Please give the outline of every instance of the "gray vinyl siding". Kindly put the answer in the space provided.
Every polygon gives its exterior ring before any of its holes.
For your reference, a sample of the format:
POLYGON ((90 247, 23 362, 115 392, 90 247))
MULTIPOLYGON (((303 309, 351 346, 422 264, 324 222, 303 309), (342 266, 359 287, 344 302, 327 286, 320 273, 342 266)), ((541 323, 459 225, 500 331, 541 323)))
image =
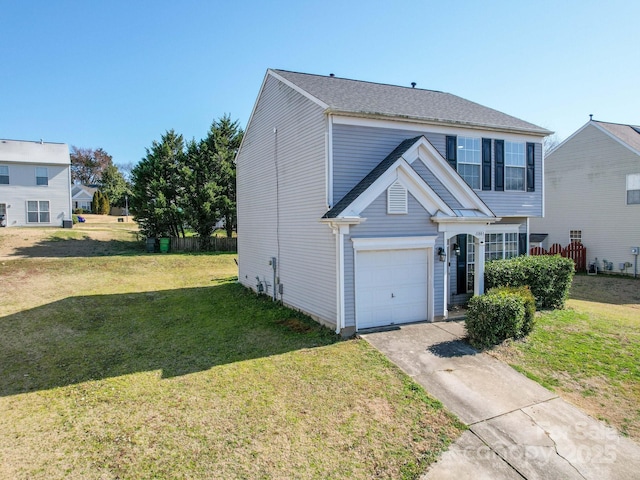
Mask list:
POLYGON ((337 203, 343 197, 361 180, 404 140, 418 136, 422 133, 443 155, 445 147, 445 135, 408 130, 355 126, 338 124, 333 126, 333 204, 337 203))
POLYGON ((9 167, 9 185, 0 184, 0 203, 8 204, 6 223, 8 227, 19 226, 52 226, 61 227, 63 220, 71 220, 70 208, 71 204, 69 165, 53 165, 42 163, 22 163, 8 162, 0 160, 0 165, 5 165, 9 167), (27 201, 48 201, 50 222, 46 223, 27 223, 27 201), (48 185, 36 186, 36 167, 47 167, 48 185))
POLYGON ((422 161, 416 161, 411 165, 414 169, 426 182, 442 200, 446 202, 448 206, 454 209, 459 208, 463 208, 461 204, 432 172, 429 168, 428 169, 422 161))
MULTIPOLYGON (((498 217, 542 217, 543 193, 543 172, 542 145, 536 142, 534 159, 535 161, 535 192, 497 191, 488 191, 476 190, 477 194, 494 213, 498 217)), ((492 174, 495 175, 495 153, 492 145, 492 174)), ((494 178, 492 178, 492 187, 495 188, 494 178)))
POLYGON ((238 232, 239 280, 242 284, 256 289, 256 276, 273 285, 273 271, 269 263, 271 257, 278 257, 278 275, 283 288, 282 302, 309 314, 322 322, 336 325, 336 272, 335 239, 330 228, 318 221, 327 210, 326 201, 325 118, 322 108, 271 76, 267 76, 262 92, 257 102, 237 160, 238 232))
MULTIPOLYGON (((355 326, 355 305, 354 254, 352 238, 438 235, 437 227, 430 219, 430 214, 408 193, 408 215, 388 215, 387 210, 386 193, 383 193, 363 211, 362 216, 366 221, 350 228, 350 233, 344 237, 344 266, 345 326, 355 326)), ((443 313, 443 287, 444 263, 434 259, 434 315, 440 317, 443 313)), ((441 234, 436 243, 435 252, 443 243, 441 234)))
MULTIPOLYGON (((640 173, 640 156, 629 149, 593 125, 588 125, 550 154, 545 160, 545 218, 530 220, 530 232, 549 234, 546 244, 549 248, 554 242, 566 246, 570 240, 570 230, 581 230, 582 242, 587 249, 587 261, 592 262, 597 258, 601 266, 604 259, 613 263, 613 272, 619 273, 619 263, 634 262, 634 257, 630 252, 630 246, 640 246, 640 205, 626 205, 626 175, 640 173)), ((633 274, 633 266, 626 271, 633 274)))
MULTIPOLYGON (((423 131, 368 127, 338 124, 333 126, 333 202, 336 203, 404 140, 415 137, 422 134, 431 142, 441 155, 446 156, 446 134, 423 131)), ((497 216, 538 217, 542 215, 542 198, 543 174, 542 145, 536 142, 535 151, 535 192, 491 191, 475 190, 478 195, 497 216)), ((444 192, 444 188, 436 182, 430 172, 414 162, 413 166, 428 184, 447 202, 453 197, 444 192)), ((501 139, 500 133, 488 133, 485 138, 501 139)), ((492 158, 492 176, 495 170, 495 162, 492 158)), ((522 142, 532 141, 530 137, 523 137, 522 142)))

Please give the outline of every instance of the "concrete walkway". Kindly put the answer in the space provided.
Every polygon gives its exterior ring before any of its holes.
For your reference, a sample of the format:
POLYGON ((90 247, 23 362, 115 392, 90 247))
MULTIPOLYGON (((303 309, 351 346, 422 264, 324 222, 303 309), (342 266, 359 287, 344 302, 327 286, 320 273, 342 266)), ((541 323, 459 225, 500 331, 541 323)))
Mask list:
POLYGON ((640 446, 561 399, 556 395, 487 354, 479 353, 461 340, 465 334, 462 321, 409 325, 381 332, 362 333, 362 337, 383 353, 470 427, 424 476, 421 480, 546 479, 613 480, 640 479, 640 446))

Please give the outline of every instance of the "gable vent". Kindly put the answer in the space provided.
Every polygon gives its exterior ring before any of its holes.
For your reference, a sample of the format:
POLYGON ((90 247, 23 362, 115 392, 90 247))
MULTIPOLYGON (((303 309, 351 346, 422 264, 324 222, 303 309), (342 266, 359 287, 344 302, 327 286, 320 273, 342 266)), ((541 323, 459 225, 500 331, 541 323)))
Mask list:
POLYGON ((407 190, 399 181, 395 181, 387 190, 387 214, 407 214, 408 210, 407 203, 407 190))

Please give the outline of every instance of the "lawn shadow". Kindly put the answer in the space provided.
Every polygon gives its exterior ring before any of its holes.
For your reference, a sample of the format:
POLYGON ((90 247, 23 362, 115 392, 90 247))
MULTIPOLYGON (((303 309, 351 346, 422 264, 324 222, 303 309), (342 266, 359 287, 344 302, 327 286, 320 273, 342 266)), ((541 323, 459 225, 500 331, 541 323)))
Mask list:
POLYGON ((437 357, 446 358, 462 357, 464 356, 475 355, 479 352, 463 340, 450 340, 431 345, 426 349, 437 357))
POLYGON ((35 242, 31 245, 22 247, 17 247, 13 252, 12 256, 27 258, 53 258, 76 257, 88 257, 107 256, 141 254, 144 250, 144 243, 134 240, 100 240, 92 238, 86 234, 81 238, 63 238, 51 237, 35 242))
POLYGON ((304 316, 256 294, 235 283, 224 283, 213 287, 193 288, 130 294, 73 297, 0 318, 0 397, 47 389, 145 371, 161 370, 163 378, 179 376, 209 369, 216 366, 331 344, 339 340, 335 334, 304 316))

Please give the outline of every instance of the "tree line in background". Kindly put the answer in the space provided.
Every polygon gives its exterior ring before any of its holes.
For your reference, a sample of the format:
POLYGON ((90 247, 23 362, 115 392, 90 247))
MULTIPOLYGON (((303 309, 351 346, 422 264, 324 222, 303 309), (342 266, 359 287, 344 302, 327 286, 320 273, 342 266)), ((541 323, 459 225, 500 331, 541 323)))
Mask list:
MULTIPOLYGON (((112 156, 101 148, 95 149, 72 146, 70 154, 71 164, 71 178, 73 183, 90 186, 98 188, 92 200, 93 213, 108 214, 111 206, 120 207, 125 207, 127 196, 131 194, 131 187, 120 168, 113 163, 112 156)), ((121 167, 124 171, 129 167, 121 167)))
POLYGON ((236 222, 235 159, 243 134, 238 121, 232 121, 228 114, 218 120, 214 120, 205 138, 199 141, 194 139, 185 142, 183 136, 169 129, 158 142, 154 140, 145 157, 131 170, 131 195, 129 201, 130 209, 142 232, 148 237, 185 236, 185 228, 190 227, 203 241, 212 235, 218 222, 223 221, 227 236, 231 237, 236 222))

